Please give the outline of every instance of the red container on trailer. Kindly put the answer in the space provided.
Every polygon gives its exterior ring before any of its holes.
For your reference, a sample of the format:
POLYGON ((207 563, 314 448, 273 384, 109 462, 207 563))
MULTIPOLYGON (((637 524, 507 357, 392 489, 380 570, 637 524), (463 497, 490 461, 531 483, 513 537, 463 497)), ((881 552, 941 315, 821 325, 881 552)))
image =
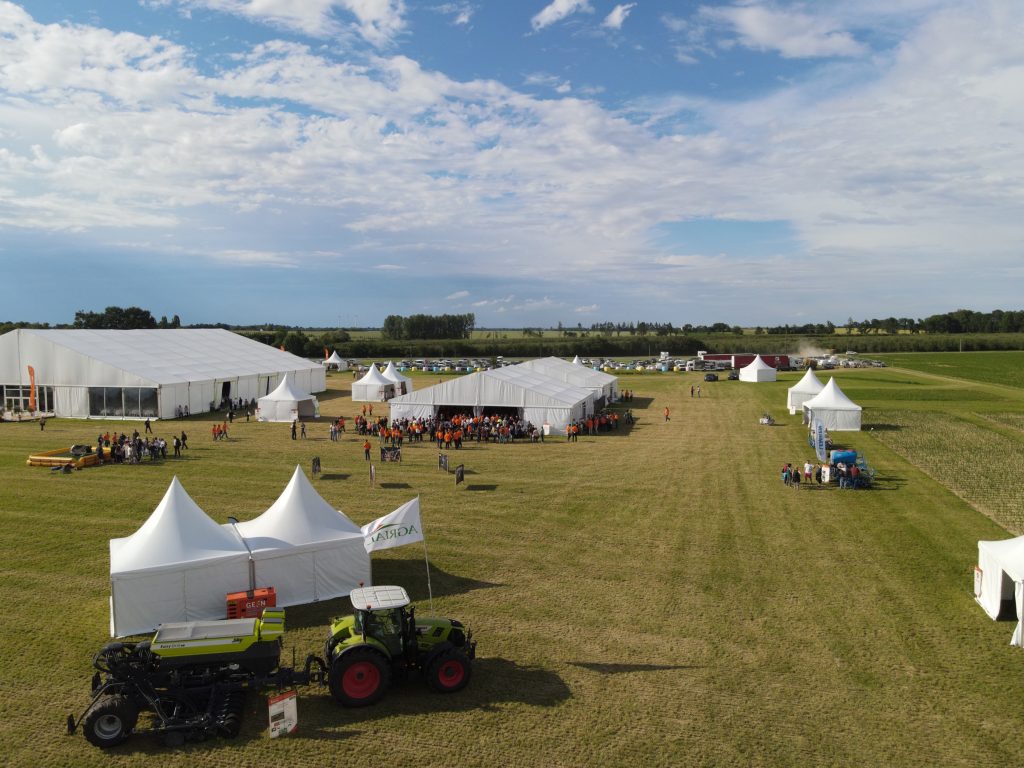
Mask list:
POLYGON ((256 618, 260 617, 264 608, 271 607, 276 607, 276 591, 272 586, 253 590, 226 594, 227 614, 227 619, 248 618, 256 618))

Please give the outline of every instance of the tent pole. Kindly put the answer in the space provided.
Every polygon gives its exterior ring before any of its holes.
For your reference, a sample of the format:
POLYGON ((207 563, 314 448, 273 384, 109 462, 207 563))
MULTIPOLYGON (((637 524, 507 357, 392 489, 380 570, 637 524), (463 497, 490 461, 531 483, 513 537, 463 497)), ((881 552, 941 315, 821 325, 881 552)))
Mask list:
POLYGON ((432 594, 432 590, 430 578, 430 569, 425 536, 424 535, 423 541, 426 570, 429 602, 431 613, 433 613, 432 594))

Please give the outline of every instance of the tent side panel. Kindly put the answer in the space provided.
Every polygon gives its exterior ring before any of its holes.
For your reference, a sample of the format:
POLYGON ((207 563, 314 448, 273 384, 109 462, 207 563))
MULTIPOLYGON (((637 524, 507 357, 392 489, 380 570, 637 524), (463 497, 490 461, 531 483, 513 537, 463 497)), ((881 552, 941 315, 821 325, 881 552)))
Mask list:
POLYGON ((351 590, 363 584, 367 585, 371 584, 370 555, 365 551, 364 540, 360 537, 333 543, 332 547, 315 551, 316 593, 319 600, 348 596, 351 590))
POLYGON ((285 549, 254 553, 256 578, 257 587, 273 587, 276 592, 278 606, 284 607, 317 601, 316 584, 316 567, 312 552, 297 552, 285 549))
POLYGON ((111 577, 111 635, 118 638, 153 631, 160 622, 186 621, 185 590, 185 571, 181 570, 155 573, 142 573, 111 577))

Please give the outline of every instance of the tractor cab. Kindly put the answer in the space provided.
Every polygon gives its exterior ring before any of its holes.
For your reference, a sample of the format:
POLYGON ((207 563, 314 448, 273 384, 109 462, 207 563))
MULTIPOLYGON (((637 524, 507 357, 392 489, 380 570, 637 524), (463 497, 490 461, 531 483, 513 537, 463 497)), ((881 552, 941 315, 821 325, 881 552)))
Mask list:
POLYGON ((361 587, 351 591, 350 596, 355 612, 353 619, 353 632, 378 641, 385 647, 392 658, 415 658, 417 647, 414 608, 409 607, 410 600, 404 588, 396 586, 361 587))

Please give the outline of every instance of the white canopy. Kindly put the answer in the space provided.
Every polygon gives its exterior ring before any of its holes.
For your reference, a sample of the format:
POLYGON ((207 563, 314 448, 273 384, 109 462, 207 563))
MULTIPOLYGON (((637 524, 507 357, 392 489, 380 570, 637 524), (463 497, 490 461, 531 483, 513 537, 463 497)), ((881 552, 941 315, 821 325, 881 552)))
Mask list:
POLYGON ((593 393, 546 377, 519 365, 465 375, 395 399, 390 402, 392 418, 427 418, 435 415, 441 407, 459 407, 478 415, 497 408, 513 408, 519 411, 522 418, 540 427, 546 422, 555 430, 563 430, 568 423, 593 413, 593 393))
POLYGON ((594 393, 595 402, 603 398, 606 403, 614 402, 618 396, 618 380, 615 376, 588 368, 580 364, 570 363, 558 357, 548 357, 521 362, 518 367, 529 369, 576 387, 589 390, 594 393))
POLYGON ((258 517, 235 526, 253 553, 257 585, 275 587, 278 606, 302 604, 346 595, 361 583, 370 583, 370 558, 364 547, 364 539, 360 528, 324 500, 314 488, 298 465, 289 483, 274 504, 258 517))
POLYGON ((828 431, 859 431, 861 427, 862 408, 851 401, 840 389, 834 378, 831 378, 819 393, 802 404, 805 423, 811 424, 816 420, 820 421, 828 431))
POLYGON ((377 369, 375 365, 371 364, 366 374, 360 379, 352 384, 352 400, 366 402, 384 402, 394 397, 396 389, 395 382, 385 378, 377 369))
POLYGON ((579 366, 582 366, 582 361, 581 359, 577 354, 573 359, 571 364, 579 366))
POLYGON ((777 372, 775 368, 769 365, 762 359, 760 355, 756 355, 753 361, 749 364, 741 369, 739 373, 739 380, 745 382, 773 382, 777 380, 777 372))
POLYGON ((326 368, 334 367, 339 371, 343 371, 348 370, 348 364, 346 360, 338 355, 336 350, 332 352, 330 357, 325 360, 324 364, 326 368))
POLYGON ((248 553, 239 538, 218 525, 203 512, 174 477, 162 500, 143 525, 129 537, 110 540, 111 610, 111 636, 123 636, 148 632, 163 622, 224 618, 225 612, 225 594, 249 588, 248 553))
POLYGON ((389 361, 385 369, 382 373, 382 376, 395 384, 395 391, 396 395, 400 395, 407 394, 413 391, 413 384, 412 380, 401 373, 395 366, 393 361, 389 361))
POLYGON ((290 372, 273 391, 258 400, 257 419, 262 422, 291 422, 298 418, 314 418, 318 412, 318 403, 316 398, 309 393, 303 391, 294 383, 290 372))
POLYGON ((1014 606, 1018 621, 1011 639, 1011 645, 1020 646, 1024 645, 1024 554, 1024 536, 1007 540, 978 542, 979 551, 976 578, 976 585, 980 585, 980 592, 976 587, 976 599, 989 616, 994 619, 999 618, 1003 605, 1010 604, 1014 606))
POLYGON ((791 415, 795 415, 801 408, 804 402, 821 392, 824 386, 818 378, 812 368, 808 368, 802 378, 793 386, 788 389, 787 396, 787 406, 791 415))

